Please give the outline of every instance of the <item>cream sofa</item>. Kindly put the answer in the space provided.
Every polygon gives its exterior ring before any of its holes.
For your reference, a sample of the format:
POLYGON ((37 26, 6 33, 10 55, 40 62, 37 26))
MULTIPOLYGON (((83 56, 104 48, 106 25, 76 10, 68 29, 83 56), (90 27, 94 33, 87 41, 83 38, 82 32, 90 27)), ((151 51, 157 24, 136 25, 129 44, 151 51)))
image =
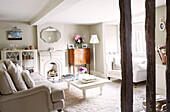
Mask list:
POLYGON ((64 108, 65 104, 64 101, 65 96, 64 91, 60 89, 57 85, 50 82, 37 73, 32 73, 28 75, 28 74, 29 73, 25 71, 21 72, 11 61, 7 60, 8 61, 0 61, 0 112, 53 112, 60 111, 64 108), (21 74, 27 74, 22 76, 21 74), (26 79, 25 76, 27 76, 27 77, 26 79), (26 80, 28 78, 27 82, 26 80))
MULTIPOLYGON (((146 60, 141 58, 133 58, 133 81, 136 85, 139 82, 146 81, 147 76, 146 75, 146 60)), ((106 62, 106 67, 107 71, 106 69, 107 72, 106 72, 108 79, 112 78, 116 79, 120 79, 121 81, 122 77, 121 72, 121 68, 120 57, 118 56, 116 56, 112 58, 113 59, 106 62)))

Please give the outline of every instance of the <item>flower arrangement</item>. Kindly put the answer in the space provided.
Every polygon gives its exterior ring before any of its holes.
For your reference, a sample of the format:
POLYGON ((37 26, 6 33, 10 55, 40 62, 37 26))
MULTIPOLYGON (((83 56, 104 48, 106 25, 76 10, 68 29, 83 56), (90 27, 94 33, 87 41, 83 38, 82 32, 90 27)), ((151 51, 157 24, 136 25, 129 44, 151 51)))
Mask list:
POLYGON ((159 51, 163 53, 166 53, 166 46, 162 46, 158 47, 159 51))
POLYGON ((84 35, 83 37, 79 36, 81 35, 75 34, 73 39, 77 45, 78 44, 84 43, 85 37, 84 39, 84 35))
POLYGON ((84 73, 87 72, 87 68, 85 67, 80 67, 79 70, 80 73, 84 73))

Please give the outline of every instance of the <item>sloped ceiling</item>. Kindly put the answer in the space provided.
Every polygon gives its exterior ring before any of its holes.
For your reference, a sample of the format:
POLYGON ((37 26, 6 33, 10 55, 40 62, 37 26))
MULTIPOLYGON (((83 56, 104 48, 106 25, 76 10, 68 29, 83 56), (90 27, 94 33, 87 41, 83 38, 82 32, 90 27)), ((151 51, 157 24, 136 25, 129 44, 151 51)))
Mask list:
MULTIPOLYGON (((75 24, 94 24, 96 23, 110 21, 119 19, 119 0, 0 0, 0 20, 11 21, 18 21, 29 22, 33 25, 37 25, 42 24, 48 22, 54 23, 75 24)), ((132 0, 132 14, 135 15, 137 14, 145 11, 145 0, 132 0)), ((156 6, 166 5, 165 4, 166 0, 156 0, 156 6)))

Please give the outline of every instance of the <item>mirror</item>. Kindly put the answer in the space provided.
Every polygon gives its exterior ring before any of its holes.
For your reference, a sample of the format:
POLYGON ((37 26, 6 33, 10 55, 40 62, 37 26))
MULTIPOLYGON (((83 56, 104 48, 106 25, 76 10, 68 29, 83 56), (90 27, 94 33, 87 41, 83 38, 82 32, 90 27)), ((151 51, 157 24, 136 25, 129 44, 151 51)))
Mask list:
POLYGON ((52 27, 48 27, 44 29, 43 29, 40 34, 41 39, 45 42, 48 43, 53 43, 58 41, 61 37, 61 33, 56 29, 52 27))

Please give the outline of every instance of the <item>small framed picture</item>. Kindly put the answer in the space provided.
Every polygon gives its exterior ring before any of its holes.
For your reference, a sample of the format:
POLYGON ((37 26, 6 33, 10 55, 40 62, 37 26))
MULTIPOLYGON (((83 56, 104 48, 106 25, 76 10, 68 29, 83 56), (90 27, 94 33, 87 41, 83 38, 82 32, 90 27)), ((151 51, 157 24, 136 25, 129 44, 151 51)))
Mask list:
POLYGON ((74 44, 68 44, 68 49, 74 49, 74 44))
POLYGON ((7 31, 8 36, 8 40, 22 40, 22 31, 7 31))
POLYGON ((82 44, 82 48, 87 48, 89 46, 86 44, 82 44))

